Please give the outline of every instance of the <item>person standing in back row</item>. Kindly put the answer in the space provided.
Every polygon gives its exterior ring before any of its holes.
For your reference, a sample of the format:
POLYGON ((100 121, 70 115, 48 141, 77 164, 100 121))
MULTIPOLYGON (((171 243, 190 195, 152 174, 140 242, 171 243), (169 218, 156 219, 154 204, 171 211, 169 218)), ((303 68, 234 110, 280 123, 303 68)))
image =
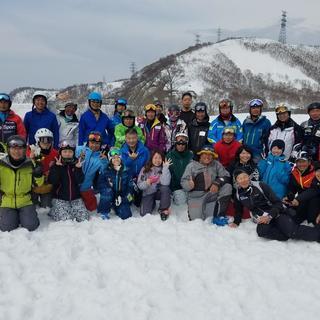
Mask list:
POLYGON ((180 114, 179 119, 183 120, 187 125, 188 126, 192 121, 195 116, 195 115, 191 108, 192 104, 192 96, 190 92, 186 92, 184 93, 183 93, 181 102, 182 104, 182 109, 180 114))

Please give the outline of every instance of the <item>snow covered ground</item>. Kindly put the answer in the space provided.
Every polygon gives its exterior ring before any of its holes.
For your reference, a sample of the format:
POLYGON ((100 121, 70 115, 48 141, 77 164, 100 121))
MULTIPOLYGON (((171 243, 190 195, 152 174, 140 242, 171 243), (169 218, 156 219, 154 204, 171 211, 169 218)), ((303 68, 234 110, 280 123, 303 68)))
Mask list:
MULTIPOLYGON (((50 220, 44 211, 39 214, 41 222, 39 229, 31 233, 21 229, 8 233, 0 233, 0 320, 31 319, 87 319, 181 320, 196 319, 202 320, 223 319, 291 319, 318 319, 320 294, 319 281, 319 265, 320 247, 318 243, 290 241, 284 243, 259 239, 255 232, 255 225, 248 220, 237 229, 213 226, 209 221, 187 221, 187 206, 173 207, 171 217, 163 223, 157 214, 141 218, 135 209, 133 218, 123 221, 114 216, 106 222, 94 214, 89 222, 78 223, 70 221, 57 223, 50 220)), ((304 120, 299 116, 298 122, 304 120)))
POLYGON ((319 261, 320 247, 318 243, 307 243, 291 241, 283 243, 258 239, 253 222, 245 222, 236 230, 226 227, 216 227, 208 221, 187 222, 186 207, 173 207, 173 212, 168 221, 162 222, 157 215, 140 218, 136 212, 134 217, 126 221, 114 217, 106 222, 95 216, 89 222, 50 222, 44 213, 40 214, 41 227, 33 233, 20 229, 10 233, 0 233, 0 319, 160 319, 285 319, 317 319, 320 294, 319 283, 319 261))

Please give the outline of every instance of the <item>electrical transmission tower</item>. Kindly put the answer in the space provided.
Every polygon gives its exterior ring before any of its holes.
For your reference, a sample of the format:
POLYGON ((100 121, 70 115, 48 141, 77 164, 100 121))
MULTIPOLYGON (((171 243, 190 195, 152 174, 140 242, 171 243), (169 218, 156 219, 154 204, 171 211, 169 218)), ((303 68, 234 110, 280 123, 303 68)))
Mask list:
POLYGON ((218 27, 217 32, 217 42, 220 42, 221 40, 222 31, 220 27, 218 27))
POLYGON ((282 11, 281 27, 280 30, 279 38, 279 42, 283 44, 286 44, 286 31, 287 17, 287 13, 286 11, 282 11))
POLYGON ((195 45, 198 46, 201 44, 200 37, 200 35, 199 34, 195 34, 195 45))
POLYGON ((130 70, 132 77, 136 72, 136 63, 135 62, 131 62, 130 65, 130 70))

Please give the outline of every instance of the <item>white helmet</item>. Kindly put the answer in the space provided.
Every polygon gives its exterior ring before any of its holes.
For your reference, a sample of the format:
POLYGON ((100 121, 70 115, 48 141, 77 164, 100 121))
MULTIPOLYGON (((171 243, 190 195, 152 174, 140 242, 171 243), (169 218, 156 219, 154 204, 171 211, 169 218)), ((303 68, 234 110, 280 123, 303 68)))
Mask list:
POLYGON ((175 140, 179 137, 184 137, 186 139, 187 143, 189 139, 187 134, 183 132, 180 132, 175 135, 175 140))
POLYGON ((41 128, 37 130, 34 137, 35 137, 36 143, 39 143, 40 138, 48 137, 53 139, 53 134, 49 129, 45 128, 41 128))

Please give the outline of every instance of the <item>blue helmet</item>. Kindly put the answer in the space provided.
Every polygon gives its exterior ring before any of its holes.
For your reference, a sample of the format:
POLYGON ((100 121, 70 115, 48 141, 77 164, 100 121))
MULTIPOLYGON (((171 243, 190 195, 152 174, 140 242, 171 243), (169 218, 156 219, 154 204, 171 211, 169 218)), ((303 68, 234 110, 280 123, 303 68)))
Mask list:
POLYGON ((88 99, 89 101, 92 100, 97 100, 102 102, 102 95, 100 93, 96 92, 92 92, 88 95, 88 99))
POLYGON ((124 98, 119 98, 115 100, 115 106, 120 105, 128 106, 127 105, 127 100, 124 98))

